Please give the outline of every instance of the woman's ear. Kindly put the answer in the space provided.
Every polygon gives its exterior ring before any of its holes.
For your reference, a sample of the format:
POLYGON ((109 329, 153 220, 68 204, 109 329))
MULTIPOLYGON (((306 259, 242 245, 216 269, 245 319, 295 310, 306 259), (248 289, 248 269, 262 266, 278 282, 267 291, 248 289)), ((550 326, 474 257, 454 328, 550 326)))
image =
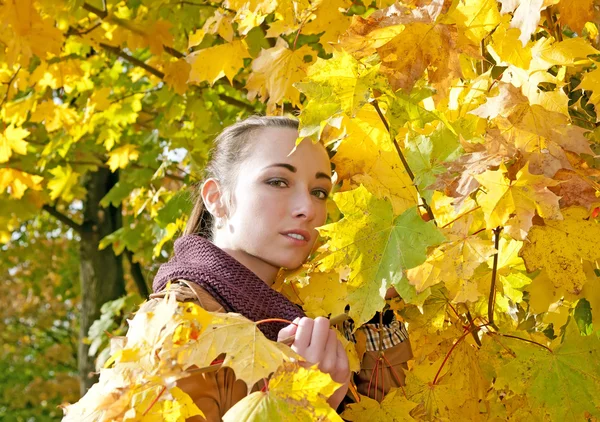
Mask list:
POLYGON ((201 190, 201 195, 206 208, 214 217, 221 217, 225 215, 226 210, 224 204, 224 200, 221 188, 219 182, 213 178, 208 178, 203 184, 201 190))

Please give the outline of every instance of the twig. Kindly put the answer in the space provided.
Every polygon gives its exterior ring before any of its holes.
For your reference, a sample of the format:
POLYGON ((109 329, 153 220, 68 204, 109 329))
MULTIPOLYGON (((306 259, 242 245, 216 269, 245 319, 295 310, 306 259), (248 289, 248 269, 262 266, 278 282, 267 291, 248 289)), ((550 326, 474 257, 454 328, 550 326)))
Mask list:
POLYGON ((408 163, 402 152, 400 147, 397 142, 392 136, 389 125, 378 104, 377 100, 370 102, 376 110, 381 120, 389 134, 401 161, 414 186, 417 191, 422 202, 422 206, 424 207, 430 219, 437 227, 437 223, 433 213, 425 198, 421 195, 418 188, 415 183, 415 178, 414 174, 410 168, 408 163))
MULTIPOLYGON (((480 348, 482 345, 481 340, 480 340, 478 335, 479 329, 477 328, 477 329, 472 331, 472 335, 475 341, 480 348)), ((471 326, 475 326, 474 321, 471 314, 469 309, 467 307, 465 303, 464 305, 466 309, 466 315, 469 322, 471 326)))
POLYGON ((15 72, 11 77, 7 83, 7 90, 5 95, 1 103, 0 104, 0 108, 2 108, 8 99, 9 95, 9 92, 12 84, 16 78, 18 74, 21 69, 20 65, 15 72))
POLYGON ((78 233, 83 233, 83 225, 77 223, 67 216, 57 210, 55 206, 50 205, 46 204, 41 208, 47 212, 61 222, 65 224, 74 230, 78 233))
POLYGON ((499 252, 500 254, 499 247, 500 234, 503 228, 499 226, 493 230, 494 235, 495 237, 494 242, 494 246, 497 252, 494 256, 493 261, 492 276, 490 289, 490 293, 488 303, 488 315, 489 325, 493 327, 497 332, 498 329, 494 322, 494 310, 496 291, 496 282, 499 252))

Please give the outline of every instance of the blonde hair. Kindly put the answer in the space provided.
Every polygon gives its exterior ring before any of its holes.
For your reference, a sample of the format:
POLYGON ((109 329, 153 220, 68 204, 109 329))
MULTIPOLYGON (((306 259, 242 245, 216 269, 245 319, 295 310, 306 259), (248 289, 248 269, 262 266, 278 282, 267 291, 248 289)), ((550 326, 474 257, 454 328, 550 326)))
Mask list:
POLYGON ((210 213, 206 210, 200 191, 205 179, 212 178, 218 180, 223 191, 225 202, 231 204, 231 196, 239 171, 240 165, 249 155, 254 137, 259 131, 265 128, 286 128, 298 130, 299 124, 297 120, 291 118, 279 116, 251 116, 224 129, 215 139, 204 173, 203 180, 197 184, 193 194, 195 199, 194 207, 189 217, 184 234, 199 234, 208 238, 213 235, 213 219, 210 213))

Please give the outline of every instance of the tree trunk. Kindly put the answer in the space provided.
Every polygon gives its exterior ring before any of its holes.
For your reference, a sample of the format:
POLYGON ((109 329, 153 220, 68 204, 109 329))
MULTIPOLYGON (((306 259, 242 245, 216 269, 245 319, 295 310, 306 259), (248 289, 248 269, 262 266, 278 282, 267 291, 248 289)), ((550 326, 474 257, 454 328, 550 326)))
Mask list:
POLYGON ((88 174, 86 182, 87 194, 84 207, 84 219, 80 247, 81 305, 80 326, 80 340, 78 354, 78 365, 80 376, 80 387, 82 396, 97 379, 94 364, 94 359, 88 355, 89 345, 83 342, 92 323, 99 318, 101 306, 106 302, 116 299, 125 294, 125 287, 122 262, 122 257, 115 255, 112 248, 106 248, 102 251, 98 250, 99 240, 122 226, 121 210, 112 206, 105 208, 100 207, 100 201, 118 180, 118 173, 112 173, 107 169, 100 169, 96 172, 88 174))

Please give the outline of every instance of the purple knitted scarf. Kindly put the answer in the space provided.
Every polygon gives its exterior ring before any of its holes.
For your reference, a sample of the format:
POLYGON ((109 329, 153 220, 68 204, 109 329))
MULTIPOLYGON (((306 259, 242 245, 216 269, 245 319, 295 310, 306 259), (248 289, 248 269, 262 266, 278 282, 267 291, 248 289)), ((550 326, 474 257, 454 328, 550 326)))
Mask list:
MULTIPOLYGON (((176 240, 174 247, 175 254, 171 260, 160 267, 153 283, 153 290, 157 292, 163 289, 168 282, 180 279, 195 283, 207 291, 228 312, 238 313, 253 321, 257 321, 270 318, 283 318, 291 321, 298 317, 304 316, 302 310, 291 302, 284 296, 272 289, 249 269, 208 240, 198 235, 186 235, 176 240)), ((287 324, 280 323, 266 323, 258 326, 270 340, 276 340, 279 330, 287 324)))

